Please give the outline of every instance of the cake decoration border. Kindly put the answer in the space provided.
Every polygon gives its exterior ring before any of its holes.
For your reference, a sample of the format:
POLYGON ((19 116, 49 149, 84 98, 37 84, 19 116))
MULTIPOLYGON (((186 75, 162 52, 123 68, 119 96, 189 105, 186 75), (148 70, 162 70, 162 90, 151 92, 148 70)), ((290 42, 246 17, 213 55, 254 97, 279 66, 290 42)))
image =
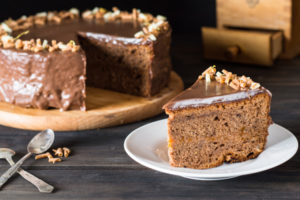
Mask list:
POLYGON ((13 48, 21 50, 36 52, 45 51, 51 52, 58 51, 67 51, 76 52, 80 50, 80 45, 77 45, 72 39, 67 43, 60 42, 53 40, 50 42, 40 39, 22 40, 21 36, 29 33, 28 29, 34 26, 42 26, 48 24, 59 24, 63 21, 70 20, 75 20, 81 18, 84 20, 91 20, 102 21, 105 23, 111 21, 116 21, 133 22, 134 26, 141 25, 142 30, 134 34, 132 37, 144 40, 149 40, 153 42, 157 40, 158 35, 162 32, 169 30, 170 26, 165 16, 159 15, 155 17, 151 14, 147 13, 142 13, 139 9, 133 8, 131 13, 119 10, 117 7, 113 7, 111 12, 101 7, 95 7, 94 9, 85 11, 80 14, 80 11, 76 8, 72 8, 67 11, 59 11, 40 12, 34 15, 28 16, 23 15, 18 19, 14 20, 10 18, 1 23, 0 28, 0 47, 6 49, 13 48), (13 37, 12 33, 16 31, 20 31, 23 30, 17 37, 13 37))

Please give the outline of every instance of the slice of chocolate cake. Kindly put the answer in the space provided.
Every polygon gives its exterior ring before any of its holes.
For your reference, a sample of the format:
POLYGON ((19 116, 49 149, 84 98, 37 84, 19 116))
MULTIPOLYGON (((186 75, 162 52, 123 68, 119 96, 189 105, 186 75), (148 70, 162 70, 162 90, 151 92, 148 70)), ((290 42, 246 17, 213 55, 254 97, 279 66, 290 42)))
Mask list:
POLYGON ((169 115, 168 122, 168 147, 169 161, 172 166, 200 169, 210 168, 218 166, 225 162, 233 163, 255 158, 262 152, 265 146, 268 133, 268 128, 271 122, 270 112, 271 94, 268 90, 260 86, 260 84, 254 82, 248 77, 242 76, 240 77, 225 70, 216 73, 215 67, 210 67, 204 72, 192 86, 173 99, 164 106, 165 112, 169 115))
MULTIPOLYGON (((119 30, 119 35, 110 36, 103 34, 92 32, 79 32, 78 37, 79 41, 87 56, 87 85, 92 87, 103 88, 145 97, 150 97, 158 93, 161 89, 167 85, 171 68, 171 63, 169 55, 170 39, 170 31, 164 31, 157 35, 155 40, 145 40, 141 38, 135 38, 127 36, 138 29, 132 23, 128 23, 124 26, 125 30, 119 30)), ((120 26, 121 25, 111 23, 110 30, 112 33, 116 26, 120 26)))

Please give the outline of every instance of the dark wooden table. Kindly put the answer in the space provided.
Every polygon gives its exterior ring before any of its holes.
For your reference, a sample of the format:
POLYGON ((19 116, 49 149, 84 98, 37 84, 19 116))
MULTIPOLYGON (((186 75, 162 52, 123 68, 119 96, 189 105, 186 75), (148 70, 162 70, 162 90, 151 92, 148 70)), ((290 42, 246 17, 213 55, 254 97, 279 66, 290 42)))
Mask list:
MULTIPOLYGON (((27 200, 48 199, 114 199, 238 199, 300 199, 300 157, 297 153, 290 161, 276 168, 260 173, 222 181, 200 181, 190 180, 153 171, 138 164, 128 157, 123 148, 123 141, 130 132, 143 125, 167 117, 163 114, 156 117, 139 122, 116 127, 94 130, 75 132, 57 132, 54 147, 67 146, 73 150, 72 156, 66 161, 53 165, 44 160, 35 161, 32 157, 24 164, 24 168, 56 187, 53 194, 41 194, 29 183, 16 174, 0 192, 0 200, 17 199, 27 200)), ((273 68, 267 68, 237 64, 222 63, 215 61, 209 61, 201 59, 201 41, 200 34, 191 34, 187 35, 175 35, 173 40, 172 51, 174 70, 182 76, 186 87, 191 85, 205 68, 212 64, 216 64, 220 68, 224 67, 238 74, 244 74, 259 82, 272 91, 273 97, 271 114, 274 121, 292 131, 299 140, 300 132, 300 57, 293 60, 278 60, 273 68)), ((18 159, 26 153, 26 144, 36 132, 21 130, 0 126, 0 147, 6 147, 14 149, 17 153, 14 159, 18 159)), ((8 168, 8 164, 0 159, 0 173, 8 168)))

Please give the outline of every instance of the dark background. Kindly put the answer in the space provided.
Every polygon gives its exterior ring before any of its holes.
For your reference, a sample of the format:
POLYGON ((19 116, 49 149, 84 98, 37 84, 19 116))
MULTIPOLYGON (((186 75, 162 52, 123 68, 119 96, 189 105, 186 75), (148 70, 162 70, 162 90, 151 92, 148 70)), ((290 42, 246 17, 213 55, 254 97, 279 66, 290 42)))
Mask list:
MULTIPOLYGON (((72 155, 68 161, 54 165, 42 161, 38 162, 31 158, 22 167, 56 187, 55 193, 49 195, 39 194, 32 186, 18 176, 14 176, 0 192, 0 200, 18 199, 25 200, 38 200, 43 199, 68 200, 97 199, 101 198, 112 199, 212 199, 234 200, 253 199, 299 199, 300 189, 300 157, 299 153, 286 163, 275 168, 261 173, 241 177, 224 181, 195 181, 165 174, 146 168, 135 162, 126 155, 123 148, 123 143, 127 135, 138 127, 157 120, 166 118, 165 113, 152 118, 129 124, 108 128, 83 131, 61 132, 56 134, 55 147, 66 146, 70 147, 73 151, 72 155)), ((186 87, 190 86, 202 71, 210 65, 216 64, 218 69, 225 68, 237 74, 245 74, 269 89, 273 93, 271 115, 275 123, 277 123, 293 132, 300 141, 300 57, 290 60, 278 60, 273 67, 265 67, 233 63, 228 63, 211 60, 203 60, 202 55, 200 26, 215 26, 215 0, 198 0, 166 1, 160 0, 145 1, 141 0, 119 1, 100 0, 96 1, 81 0, 77 1, 54 0, 26 1, 5 0, 0 3, 0 21, 9 17, 17 18, 24 14, 28 15, 43 11, 69 9, 75 6, 82 11, 97 6, 109 9, 114 6, 118 6, 122 10, 130 10, 134 7, 155 14, 161 14, 167 17, 173 29, 171 53, 173 64, 173 68, 182 78, 186 87)), ((26 151, 26 143, 35 135, 37 131, 29 131, 0 126, 0 147, 12 148, 18 153, 13 159, 18 160, 26 151)), ((7 169, 7 163, 0 159, 0 173, 7 169)))
POLYGON ((41 11, 60 10, 67 10, 73 7, 75 7, 83 11, 87 9, 93 9, 95 6, 110 9, 115 6, 122 10, 126 10, 131 11, 132 8, 139 8, 143 12, 149 12, 155 15, 160 14, 166 16, 171 23, 174 33, 179 33, 200 32, 200 26, 204 25, 215 26, 215 0, 187 0, 183 1, 161 0, 121 0, 79 0, 75 1, 59 0, 19 1, 8 0, 1 1, 0 16, 1 21, 10 17, 14 19, 18 18, 23 15, 31 15, 41 11))

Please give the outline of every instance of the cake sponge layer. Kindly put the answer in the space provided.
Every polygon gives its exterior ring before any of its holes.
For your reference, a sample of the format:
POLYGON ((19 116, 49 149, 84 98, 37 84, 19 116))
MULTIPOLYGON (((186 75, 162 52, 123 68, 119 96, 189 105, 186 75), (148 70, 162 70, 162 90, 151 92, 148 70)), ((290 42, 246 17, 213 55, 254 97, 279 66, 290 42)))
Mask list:
POLYGON ((230 163, 244 161, 252 158, 256 158, 263 150, 265 146, 268 133, 268 128, 271 122, 270 115, 269 117, 271 97, 268 92, 264 92, 243 100, 213 104, 209 106, 196 107, 192 107, 184 109, 174 110, 165 109, 169 116, 168 123, 168 146, 169 160, 171 165, 177 167, 185 167, 199 169, 209 168, 218 166, 226 162, 230 163))

